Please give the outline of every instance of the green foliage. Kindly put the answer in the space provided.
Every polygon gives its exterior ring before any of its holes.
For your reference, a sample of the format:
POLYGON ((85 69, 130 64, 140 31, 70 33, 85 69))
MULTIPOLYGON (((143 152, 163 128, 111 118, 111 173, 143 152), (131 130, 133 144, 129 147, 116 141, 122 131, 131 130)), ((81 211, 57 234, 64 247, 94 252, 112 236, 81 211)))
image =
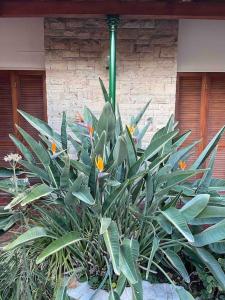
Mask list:
MULTIPOLYGON (((12 200, 7 208, 11 210, 3 217, 8 220, 13 215, 21 213, 20 225, 25 226, 25 232, 4 248, 10 253, 24 249, 33 253, 32 261, 36 268, 44 263, 47 267, 46 282, 59 282, 54 293, 58 297, 66 299, 64 278, 74 276, 79 280, 88 280, 93 286, 100 286, 111 291, 109 299, 118 299, 126 285, 130 285, 133 290, 134 299, 142 300, 141 277, 155 282, 160 278, 176 285, 176 278, 180 278, 181 283, 186 287, 190 280, 186 260, 196 267, 194 261, 198 261, 198 269, 206 269, 221 289, 225 289, 225 273, 215 257, 218 253, 225 253, 224 216, 225 199, 220 192, 225 190, 225 181, 213 178, 212 172, 215 156, 215 149, 225 129, 221 129, 189 169, 183 170, 179 168, 179 161, 187 158, 197 143, 181 148, 190 133, 180 136, 172 116, 166 126, 157 132, 145 149, 141 148, 141 141, 146 128, 140 131, 137 126, 149 104, 136 116, 132 118, 130 124, 122 125, 119 111, 114 114, 104 86, 101 81, 106 103, 98 120, 86 107, 82 122, 69 123, 64 112, 60 136, 49 125, 20 110, 21 115, 39 132, 42 142, 37 142, 22 129, 18 129, 29 146, 29 150, 14 138, 12 139, 23 154, 24 158, 20 163, 26 175, 35 178, 37 184, 31 187, 26 185, 19 189, 18 194, 12 193, 12 200), (57 152, 52 154, 51 143, 57 144, 57 152), (117 282, 117 288, 113 290, 110 282, 117 282), (202 166, 210 156, 208 164, 209 168, 202 166), (206 230, 203 225, 214 225, 206 230), (43 247, 36 247, 39 240, 43 247), (201 179, 192 179, 200 174, 201 179)), ((5 178, 0 182, 0 189, 9 190, 10 181, 5 178)), ((192 299, 191 295, 185 292, 178 291, 180 299, 192 299)), ((3 230, 7 230, 10 226, 2 226, 3 230)))

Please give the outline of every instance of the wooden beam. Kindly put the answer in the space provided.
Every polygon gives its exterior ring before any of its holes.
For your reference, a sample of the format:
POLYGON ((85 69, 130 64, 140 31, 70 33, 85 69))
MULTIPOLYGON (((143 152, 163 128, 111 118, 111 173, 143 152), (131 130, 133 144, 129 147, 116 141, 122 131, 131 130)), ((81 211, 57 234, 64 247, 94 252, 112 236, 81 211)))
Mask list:
POLYGON ((22 17, 59 16, 66 15, 70 16, 77 15, 104 15, 108 14, 131 15, 137 15, 148 16, 152 18, 162 18, 173 19, 182 18, 215 19, 225 19, 225 3, 221 1, 216 1, 201 0, 197 1, 193 0, 190 2, 174 0, 156 1, 141 1, 135 0, 131 1, 117 0, 0 0, 0 17, 22 17))

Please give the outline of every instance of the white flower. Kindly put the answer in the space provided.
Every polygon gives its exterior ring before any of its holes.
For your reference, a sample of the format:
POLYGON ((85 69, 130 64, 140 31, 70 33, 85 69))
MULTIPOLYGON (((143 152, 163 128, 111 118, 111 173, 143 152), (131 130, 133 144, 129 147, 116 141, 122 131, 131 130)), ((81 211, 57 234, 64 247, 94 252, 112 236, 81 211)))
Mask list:
POLYGON ((16 153, 15 154, 11 153, 9 154, 4 157, 4 161, 9 162, 13 161, 14 162, 19 162, 20 159, 21 161, 22 157, 22 156, 16 153))

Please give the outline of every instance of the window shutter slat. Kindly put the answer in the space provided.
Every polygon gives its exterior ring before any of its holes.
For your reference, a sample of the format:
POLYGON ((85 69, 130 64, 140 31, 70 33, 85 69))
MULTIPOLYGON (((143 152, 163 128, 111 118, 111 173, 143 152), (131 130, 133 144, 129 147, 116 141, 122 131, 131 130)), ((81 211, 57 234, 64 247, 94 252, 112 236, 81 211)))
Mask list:
MULTIPOLYGON (((201 89, 202 82, 201 80, 201 76, 192 76, 190 75, 186 77, 180 75, 178 85, 179 83, 179 92, 177 101, 177 105, 176 118, 179 123, 178 128, 179 126, 180 133, 183 133, 191 129, 191 134, 185 143, 184 146, 193 142, 200 139, 200 111, 201 89)), ((193 155, 189 158, 188 163, 189 165, 194 161, 197 156, 197 147, 193 151, 193 155)))
POLYGON ((10 73, 5 71, 1 72, 0 73, 0 166, 1 164, 5 165, 3 159, 6 154, 8 154, 14 150, 14 146, 9 137, 9 133, 13 133, 14 126, 13 128, 13 114, 12 105, 11 88, 10 73))
MULTIPOLYGON (((44 111, 44 107, 43 100, 44 96, 43 83, 43 75, 19 75, 19 97, 18 108, 40 119, 44 119, 45 116, 44 111)), ((37 132, 24 118, 20 117, 19 118, 19 123, 21 127, 34 137, 38 138, 38 134, 37 132)))
MULTIPOLYGON (((225 74, 209 74, 209 82, 208 105, 208 141, 210 141, 216 133, 221 127, 225 125, 225 74)), ((223 136, 219 145, 216 159, 215 164, 214 173, 215 177, 221 178, 225 178, 225 149, 224 145, 225 141, 225 136, 223 136)))

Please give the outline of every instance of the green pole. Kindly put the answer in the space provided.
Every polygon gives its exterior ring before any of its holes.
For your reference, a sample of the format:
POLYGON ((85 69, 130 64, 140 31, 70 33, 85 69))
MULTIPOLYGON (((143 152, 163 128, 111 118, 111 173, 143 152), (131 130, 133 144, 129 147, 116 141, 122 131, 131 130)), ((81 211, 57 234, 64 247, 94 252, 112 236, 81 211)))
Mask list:
POLYGON ((119 16, 110 15, 107 17, 108 29, 109 27, 110 41, 110 47, 109 66, 109 97, 114 111, 115 111, 116 99, 116 38, 118 25, 119 21, 119 16))

